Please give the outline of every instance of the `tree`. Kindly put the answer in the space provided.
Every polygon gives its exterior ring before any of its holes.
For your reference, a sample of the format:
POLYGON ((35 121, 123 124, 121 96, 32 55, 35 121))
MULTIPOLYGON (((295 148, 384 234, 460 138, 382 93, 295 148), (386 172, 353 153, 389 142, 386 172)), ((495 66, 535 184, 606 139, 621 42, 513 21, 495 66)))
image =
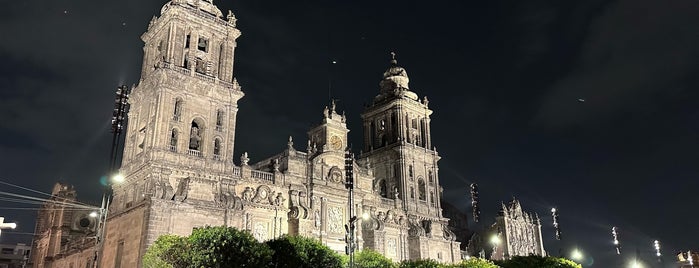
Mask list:
POLYGON ((258 242, 248 231, 240 231, 231 227, 206 227, 194 229, 192 234, 187 239, 192 251, 189 253, 190 267, 217 267, 221 268, 236 267, 267 267, 271 263, 273 251, 265 244, 258 242))
POLYGON ((429 259, 419 259, 421 260, 416 260, 402 261, 398 266, 398 268, 445 268, 448 267, 440 263, 435 260, 429 259))
POLYGON ((582 266, 572 261, 568 260, 564 258, 535 256, 515 256, 508 260, 495 262, 496 264, 504 268, 527 268, 531 267, 546 268, 582 268, 582 266))
POLYGON ((340 268, 344 266, 341 258, 337 253, 321 243, 316 239, 299 236, 285 236, 269 241, 265 243, 274 251, 272 258, 272 267, 309 268, 321 267, 334 268, 340 268))
POLYGON ((449 267, 452 268, 498 268, 498 266, 496 265, 491 261, 485 259, 472 257, 471 258, 467 260, 463 260, 463 261, 457 264, 450 265, 449 267))
POLYGON ((375 251, 369 249, 365 249, 355 254, 354 258, 354 264, 356 268, 395 268, 397 265, 392 262, 392 260, 386 257, 375 251))
POLYGON ((186 249, 189 247, 187 238, 174 235, 162 235, 156 240, 152 246, 150 246, 144 255, 143 260, 143 267, 148 268, 172 268, 186 267, 188 262, 188 254, 190 251, 186 249))

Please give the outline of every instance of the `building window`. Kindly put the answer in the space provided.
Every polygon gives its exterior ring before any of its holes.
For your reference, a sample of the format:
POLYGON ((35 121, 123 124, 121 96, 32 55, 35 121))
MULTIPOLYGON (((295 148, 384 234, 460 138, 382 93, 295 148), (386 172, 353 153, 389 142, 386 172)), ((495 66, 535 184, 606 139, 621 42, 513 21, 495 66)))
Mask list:
POLYGON ((224 116, 224 112, 221 110, 217 110, 216 119, 216 130, 218 131, 222 131, 223 127, 224 116))
POLYGON ((431 170, 429 170, 428 173, 428 179, 429 183, 433 183, 434 181, 433 174, 431 170))
POLYGON ((173 113, 173 120, 178 122, 181 120, 182 108, 183 103, 182 99, 178 99, 180 98, 176 99, 174 108, 173 113))
POLYGON ((386 181, 383 179, 382 178, 379 182, 379 192, 381 196, 382 197, 387 198, 388 196, 386 181))
POLYGON ((432 206, 434 207, 436 203, 435 202, 435 197, 433 192, 431 190, 430 195, 430 201, 432 206))
POLYGON ((208 39, 199 37, 198 42, 197 48, 199 51, 208 52, 208 39))
POLYGON ((120 240, 118 243, 116 252, 115 261, 115 268, 120 268, 121 266, 123 252, 124 246, 124 240, 120 240))
POLYGON ((202 134, 201 128, 197 122, 193 121, 191 125, 190 135, 189 148, 191 150, 200 151, 201 148, 202 134))
POLYGON ((413 176, 413 166, 411 165, 409 165, 408 170, 409 177, 412 178, 413 176))
POLYGON ((411 186, 410 189, 410 195, 411 199, 414 199, 415 197, 415 192, 414 187, 411 186))
POLYGON ((186 37, 185 44, 185 48, 189 48, 190 46, 191 39, 191 35, 189 34, 187 34, 186 37))
POLYGON ((177 129, 173 129, 171 132, 171 134, 169 148, 170 151, 175 152, 177 151, 178 135, 179 135, 177 129))
POLYGON ((220 160, 221 143, 220 139, 216 138, 214 141, 214 147, 213 151, 214 159, 219 160, 220 160))
POLYGON ((426 201, 426 187, 425 182, 421 177, 418 181, 419 200, 426 201))

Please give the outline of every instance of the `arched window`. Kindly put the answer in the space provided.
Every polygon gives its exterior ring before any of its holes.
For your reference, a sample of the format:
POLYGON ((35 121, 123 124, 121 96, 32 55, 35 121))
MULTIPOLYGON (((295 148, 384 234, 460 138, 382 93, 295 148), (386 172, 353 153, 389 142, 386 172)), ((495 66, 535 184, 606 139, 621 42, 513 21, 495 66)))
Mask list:
POLYGON ((221 143, 220 139, 216 138, 214 141, 214 145, 213 152, 214 158, 218 158, 220 157, 221 147, 221 143))
POLYGON ((431 183, 435 182, 434 181, 433 174, 431 170, 429 171, 428 172, 428 181, 431 183))
POLYGON ((421 177, 418 182, 419 199, 423 201, 426 201, 426 187, 425 182, 421 177))
POLYGON ((175 121, 179 121, 181 120, 182 108, 183 103, 182 99, 178 99, 180 98, 176 99, 174 108, 173 113, 173 120, 175 121))
POLYGON ((191 150, 200 151, 201 147, 202 135, 202 130, 198 123, 194 121, 192 121, 190 132, 189 149, 191 150))
POLYGON ((387 198, 388 196, 386 181, 383 178, 379 183, 379 192, 381 196, 382 197, 387 198))
POLYGON ((222 131, 223 127, 224 116, 224 112, 221 110, 217 110, 216 119, 216 130, 218 131, 222 131))
POLYGON ((177 129, 172 129, 170 138, 170 142, 169 147, 170 151, 175 152, 177 151, 177 146, 179 133, 178 133, 177 129))

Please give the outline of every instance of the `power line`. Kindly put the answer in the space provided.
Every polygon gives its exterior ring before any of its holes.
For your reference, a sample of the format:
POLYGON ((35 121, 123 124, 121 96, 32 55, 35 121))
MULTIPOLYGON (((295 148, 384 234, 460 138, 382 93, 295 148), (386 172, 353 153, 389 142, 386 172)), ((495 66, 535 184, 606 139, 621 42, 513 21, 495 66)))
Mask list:
MULTIPOLYGON (((19 188, 23 190, 32 192, 40 194, 47 196, 53 197, 53 195, 40 191, 39 191, 25 187, 24 187, 14 184, 0 180, 0 184, 8 185, 11 186, 19 188)), ((40 200, 45 202, 46 201, 53 201, 55 200, 48 199, 44 199, 36 197, 24 195, 14 194, 10 193, 7 195, 17 195, 17 197, 23 197, 29 199, 40 200)), ((89 204, 74 200, 75 201, 71 201, 71 203, 80 204, 87 206, 94 206, 89 204)), ((5 193, 7 192, 4 192, 0 191, 0 194, 5 193)))
POLYGON ((28 199, 26 200, 18 199, 14 198, 0 197, 0 199, 5 199, 5 201, 21 203, 34 204, 54 203, 55 204, 64 205, 70 207, 84 208, 91 209, 96 208, 96 206, 84 205, 79 202, 65 201, 61 201, 57 200, 40 198, 29 196, 22 195, 0 191, 0 195, 5 195, 14 197, 28 199))

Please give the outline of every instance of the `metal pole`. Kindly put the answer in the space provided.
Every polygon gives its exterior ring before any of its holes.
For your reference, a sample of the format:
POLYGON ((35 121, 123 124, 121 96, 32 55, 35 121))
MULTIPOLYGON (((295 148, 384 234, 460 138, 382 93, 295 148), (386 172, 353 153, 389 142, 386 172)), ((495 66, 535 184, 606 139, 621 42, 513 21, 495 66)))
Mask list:
POLYGON ((346 227, 346 233, 347 231, 346 240, 347 247, 346 252, 349 256, 349 267, 352 268, 354 267, 354 257, 353 255, 355 247, 355 222, 357 221, 357 217, 354 214, 354 200, 353 195, 354 181, 353 172, 354 156, 349 147, 345 151, 345 171, 346 179, 345 186, 348 191, 348 203, 349 223, 346 227))
POLYGON ((111 199, 111 178, 115 175, 119 143, 120 136, 124 126, 126 118, 128 102, 128 98, 130 93, 130 88, 125 85, 117 87, 112 119, 112 126, 111 131, 113 135, 110 153, 110 160, 107 181, 107 186, 104 188, 103 193, 97 232, 97 249, 95 253, 94 263, 94 267, 100 268, 101 266, 102 251, 104 246, 105 228, 106 222, 108 215, 108 210, 111 199))

